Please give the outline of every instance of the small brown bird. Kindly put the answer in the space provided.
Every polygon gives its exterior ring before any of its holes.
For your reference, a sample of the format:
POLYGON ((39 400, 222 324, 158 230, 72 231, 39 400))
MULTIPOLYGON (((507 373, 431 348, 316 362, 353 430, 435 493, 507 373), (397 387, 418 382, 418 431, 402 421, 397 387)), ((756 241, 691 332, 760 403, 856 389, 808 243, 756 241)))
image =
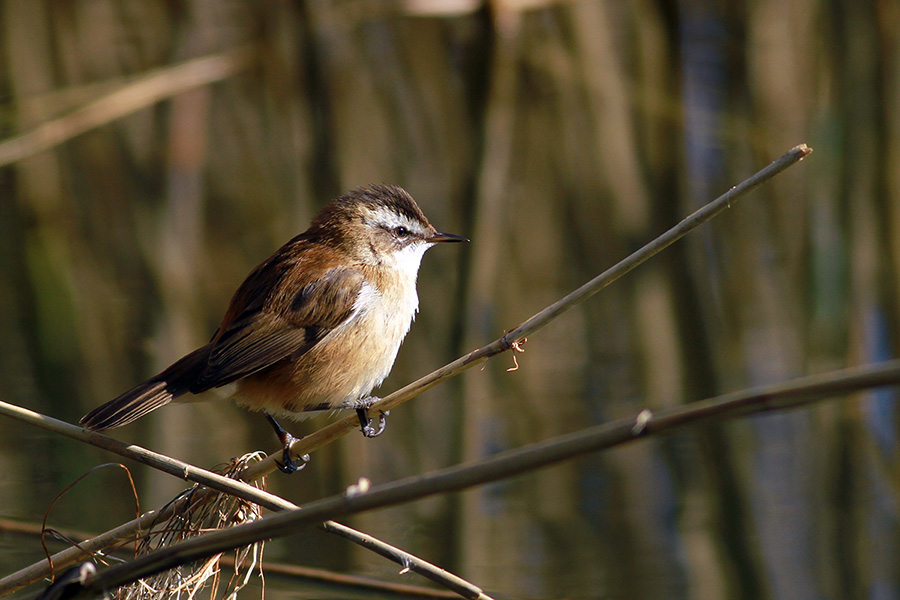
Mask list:
POLYGON ((292 437, 277 424, 272 415, 299 418, 309 410, 356 409, 365 436, 376 437, 385 427, 382 413, 378 430, 373 427, 367 409, 376 399, 368 394, 388 376, 401 344, 419 307, 415 280, 423 253, 435 243, 469 241, 464 237, 437 232, 408 193, 399 187, 375 185, 354 190, 331 201, 313 220, 308 230, 289 241, 250 273, 234 295, 221 324, 209 343, 185 356, 166 369, 81 418, 82 426, 98 431, 126 425, 185 394, 195 394, 236 382, 235 401, 252 409, 264 412, 285 446, 283 471, 295 470, 288 451, 292 437))

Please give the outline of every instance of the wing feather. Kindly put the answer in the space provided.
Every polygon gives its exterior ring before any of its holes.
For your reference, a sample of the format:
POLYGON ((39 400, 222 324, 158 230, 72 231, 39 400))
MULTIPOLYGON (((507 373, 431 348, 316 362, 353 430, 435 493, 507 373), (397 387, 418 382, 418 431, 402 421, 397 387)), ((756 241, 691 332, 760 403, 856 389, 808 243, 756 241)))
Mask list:
POLYGON ((333 266, 291 295, 282 295, 256 309, 228 312, 240 315, 239 319, 229 324, 224 323, 211 342, 211 350, 208 364, 191 387, 191 392, 196 393, 227 384, 288 359, 295 360, 314 346, 332 330, 355 316, 358 311, 357 301, 366 284, 363 274, 357 268, 333 266))

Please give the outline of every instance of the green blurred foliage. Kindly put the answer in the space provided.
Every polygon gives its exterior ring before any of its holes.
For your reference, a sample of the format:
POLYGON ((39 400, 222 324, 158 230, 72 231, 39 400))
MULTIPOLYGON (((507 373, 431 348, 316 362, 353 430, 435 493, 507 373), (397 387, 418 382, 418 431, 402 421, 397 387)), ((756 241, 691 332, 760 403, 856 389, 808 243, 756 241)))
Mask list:
MULTIPOLYGON (((470 247, 430 251, 420 273, 421 312, 382 391, 387 392, 499 336, 796 144, 807 142, 816 152, 729 212, 532 337, 514 373, 505 355, 395 411, 387 433, 373 442, 354 435, 317 453, 303 474, 273 479, 270 489, 300 503, 340 491, 363 475, 377 483, 479 457, 607 420, 754 385, 894 356, 900 291, 900 10, 895 2, 783 0, 748 2, 510 1, 483 5, 445 0, 306 2, 91 1, 5 0, 0 15, 0 132, 8 149, 44 123, 77 130, 78 109, 151 75, 162 98, 39 152, 24 152, 0 168, 0 398, 72 421, 208 340, 245 273, 300 230, 329 198, 356 185, 389 181, 410 190, 438 229, 468 235, 470 247), (186 60, 222 56, 233 73, 175 94, 174 71, 186 60), (250 64, 227 62, 236 48, 252 48, 250 64)), ((897 411, 893 392, 849 398, 800 411, 720 424, 582 459, 514 480, 355 518, 350 523, 507 597, 746 598, 894 597, 900 592, 897 568, 897 411)), ((220 401, 170 406, 114 435, 206 467, 275 443, 263 420, 220 401)), ((0 429, 0 516, 38 522, 59 490, 108 455, 1 419, 0 429)), ((129 518, 132 497, 119 472, 94 474, 53 510, 52 523, 101 531, 129 518)), ((394 578, 395 565, 312 530, 309 537, 270 543, 267 558, 394 578)), ((164 504, 183 484, 134 466, 144 508, 164 504)), ((39 547, 0 535, 0 575, 40 557, 39 547)), ((324 417, 294 426, 301 434, 328 420, 324 417)))

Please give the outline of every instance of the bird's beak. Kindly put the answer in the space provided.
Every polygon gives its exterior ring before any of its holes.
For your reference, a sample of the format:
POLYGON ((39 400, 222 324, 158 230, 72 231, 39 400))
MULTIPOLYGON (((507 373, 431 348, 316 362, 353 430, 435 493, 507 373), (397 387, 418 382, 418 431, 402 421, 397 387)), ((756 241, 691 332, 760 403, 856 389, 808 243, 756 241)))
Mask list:
POLYGON ((425 241, 430 243, 449 242, 467 242, 471 241, 467 238, 453 234, 437 232, 435 234, 429 237, 425 238, 425 241))

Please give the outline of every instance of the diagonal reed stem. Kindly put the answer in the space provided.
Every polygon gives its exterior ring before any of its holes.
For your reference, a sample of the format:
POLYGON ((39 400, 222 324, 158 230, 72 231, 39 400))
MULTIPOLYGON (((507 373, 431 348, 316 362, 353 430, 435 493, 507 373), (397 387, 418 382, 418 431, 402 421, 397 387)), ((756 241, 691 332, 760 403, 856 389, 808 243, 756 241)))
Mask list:
MULTIPOLYGON (((463 356, 372 404, 371 411, 389 410, 415 397, 434 386, 508 350, 562 314, 595 294, 706 222, 729 208, 741 197, 810 154, 813 150, 805 144, 800 144, 713 201, 700 208, 669 230, 558 301, 542 310, 497 340, 463 356)), ((355 429, 358 421, 355 417, 346 417, 296 441, 291 450, 297 456, 309 453, 355 429)), ((245 474, 245 478, 253 478, 275 470, 275 454, 250 468, 245 474)))

